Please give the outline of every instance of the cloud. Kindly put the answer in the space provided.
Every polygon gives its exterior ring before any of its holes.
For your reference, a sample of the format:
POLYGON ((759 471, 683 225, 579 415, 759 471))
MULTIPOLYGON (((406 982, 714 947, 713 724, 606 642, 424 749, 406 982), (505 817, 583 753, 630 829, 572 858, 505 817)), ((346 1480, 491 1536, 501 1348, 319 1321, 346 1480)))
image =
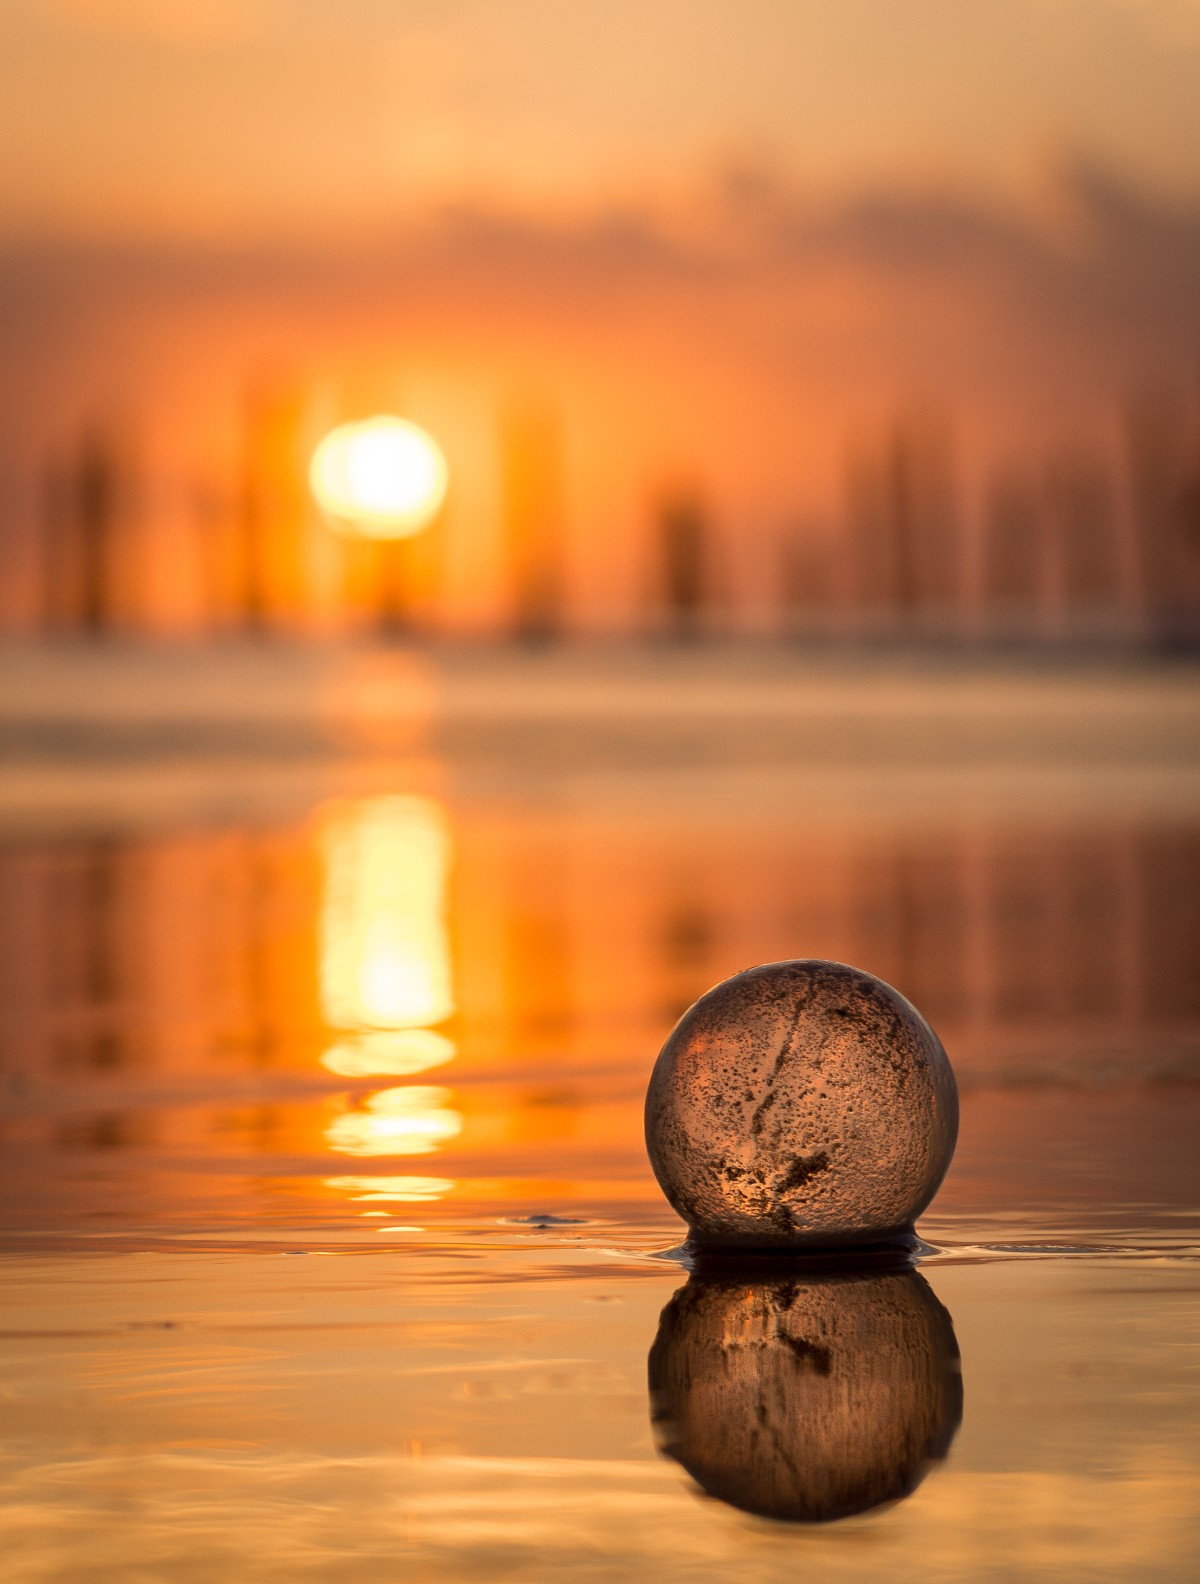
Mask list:
POLYGON ((628 431, 628 445, 711 446, 721 425, 742 432, 738 454, 765 477, 799 414, 825 447, 853 416, 921 395, 1026 434, 1111 420, 1130 392, 1157 384, 1192 384, 1200 345, 1200 201, 1167 201, 1081 162, 1059 174, 1052 203, 1037 211, 945 191, 880 186, 837 201, 819 201, 776 173, 743 171, 671 215, 614 207, 568 223, 495 207, 461 205, 370 239, 217 244, 11 246, 0 253, 0 344, 11 372, 0 397, 12 435, 38 412, 130 389, 132 402, 166 404, 169 386, 185 392, 218 352, 230 393, 266 358, 298 370, 371 365, 465 371, 495 391, 526 369, 553 388, 584 390, 628 431))

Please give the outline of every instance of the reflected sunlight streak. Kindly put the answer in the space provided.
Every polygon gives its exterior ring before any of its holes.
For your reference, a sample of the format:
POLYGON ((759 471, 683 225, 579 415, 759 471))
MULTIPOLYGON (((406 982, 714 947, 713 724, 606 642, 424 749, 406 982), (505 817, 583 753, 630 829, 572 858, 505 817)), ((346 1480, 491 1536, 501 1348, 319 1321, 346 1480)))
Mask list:
POLYGON ((345 1040, 333 1046, 320 1057, 321 1064, 329 1071, 344 1077, 399 1076, 417 1074, 445 1064, 457 1055, 456 1047, 451 1040, 431 1029, 406 1029, 394 1031, 370 1031, 345 1040))
POLYGON ((326 892, 321 941, 321 1002, 327 1021, 336 1028, 361 1031, 422 1029, 445 1020, 454 1011, 444 910, 444 892, 450 856, 449 836, 442 810, 427 798, 389 795, 352 805, 331 821, 325 833, 326 892))
MULTIPOLYGON (((421 797, 393 795, 346 805, 326 825, 323 842, 327 884, 321 936, 321 1003, 327 1022, 344 1034, 320 1059, 327 1070, 349 1078, 415 1074, 446 1063, 457 1054, 454 1043, 431 1027, 454 1013, 449 946, 444 914, 450 843, 445 815, 433 801, 421 797)), ((333 1119, 324 1135, 332 1149, 344 1154, 370 1156, 430 1154, 462 1131, 462 1118, 449 1104, 450 1090, 411 1085, 387 1089, 368 1096, 359 1107, 333 1119)), ((329 1185, 345 1188, 359 1180, 329 1179, 329 1185)), ((388 1188, 375 1186, 373 1197, 393 1197, 388 1188)))
POLYGON ((396 1175, 392 1176, 341 1176, 325 1179, 325 1185, 335 1190, 348 1193, 353 1199, 363 1202, 389 1202, 422 1203, 434 1202, 452 1191, 457 1184, 451 1179, 437 1177, 396 1175))
POLYGON ((350 1112, 333 1120, 325 1132, 331 1147, 342 1153, 365 1156, 408 1155, 433 1153, 440 1144, 457 1136, 462 1130, 462 1116, 447 1105, 452 1093, 445 1088, 414 1086, 385 1090, 368 1097, 363 1110, 350 1112))

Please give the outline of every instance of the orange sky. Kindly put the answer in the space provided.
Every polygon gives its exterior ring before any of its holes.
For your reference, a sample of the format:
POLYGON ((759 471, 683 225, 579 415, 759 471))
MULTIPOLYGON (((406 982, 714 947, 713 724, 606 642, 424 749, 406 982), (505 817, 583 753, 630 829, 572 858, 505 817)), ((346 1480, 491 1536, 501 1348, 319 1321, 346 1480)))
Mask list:
POLYGON ((472 621, 491 621, 503 600, 496 445, 506 411, 531 398, 556 414, 562 439, 568 574, 596 626, 617 625, 646 602, 646 502, 671 479, 697 479, 732 543, 730 574, 753 604, 772 533, 839 517, 849 452, 918 410, 949 419, 964 500, 995 466, 1037 467, 1064 445, 1120 457, 1123 408, 1143 391, 1194 389, 1200 332, 1200 0, 927 0, 899 7, 890 0, 606 3, 345 0, 6 0, 0 19, 0 535, 11 572, 0 595, 0 623, 28 623, 38 605, 46 478, 90 428, 116 429, 130 451, 147 543, 136 571, 160 626, 200 621, 200 495, 232 497, 250 394, 267 383, 304 408, 304 446, 340 417, 391 407, 427 424, 446 448, 455 485, 447 579, 472 621))
POLYGON ((561 212, 627 201, 670 206, 728 164, 767 163, 816 193, 873 185, 942 184, 978 192, 1028 193, 1055 159, 1077 155, 1150 189, 1190 195, 1200 190, 1200 4, 1195 0, 928 0, 848 0, 835 7, 812 0, 571 0, 516 0, 501 7, 478 0, 342 0, 6 0, 0 22, 0 235, 216 235, 369 229, 447 199, 561 212))

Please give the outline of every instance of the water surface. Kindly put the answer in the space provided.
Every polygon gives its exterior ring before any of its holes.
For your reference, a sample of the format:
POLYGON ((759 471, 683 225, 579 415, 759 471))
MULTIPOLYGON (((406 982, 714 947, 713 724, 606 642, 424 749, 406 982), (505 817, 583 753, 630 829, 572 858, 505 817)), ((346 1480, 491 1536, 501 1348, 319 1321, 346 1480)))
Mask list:
POLYGON ((776 732, 767 754, 703 718, 693 739, 664 748, 651 721, 607 722, 598 748, 543 727, 427 735, 409 749, 322 759, 175 757, 26 756, 16 768, 37 795, 9 807, 0 863, 3 1102, 0 1216, 5 1575, 16 1580, 688 1579, 1192 1579, 1200 1554, 1200 1194, 1200 825, 1188 757, 1150 750, 1026 757, 890 752, 874 764, 776 732), (640 1142, 644 1083, 663 1035, 696 994, 745 965, 800 954, 848 959, 893 981, 934 1021, 960 1076, 963 1127, 952 1173, 926 1219, 919 1271, 690 1273, 640 1142), (125 796, 130 780, 203 795, 125 796))

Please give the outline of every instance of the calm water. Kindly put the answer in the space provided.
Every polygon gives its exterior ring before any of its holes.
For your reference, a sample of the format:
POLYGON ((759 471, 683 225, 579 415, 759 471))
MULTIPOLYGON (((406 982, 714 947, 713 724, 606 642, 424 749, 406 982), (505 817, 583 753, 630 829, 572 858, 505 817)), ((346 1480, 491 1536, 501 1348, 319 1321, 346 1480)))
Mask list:
POLYGON ((31 796, 0 850, 2 1382, 5 1577, 17 1580, 569 1580, 834 1578, 1192 1580, 1200 1562, 1200 817, 1186 765, 1119 761, 984 766, 729 753, 633 753, 645 723, 594 753, 426 742, 413 754, 306 769, 175 764, 172 785, 204 782, 205 800, 128 798, 118 790, 54 803, 64 771, 43 765, 50 819, 31 796), (896 983, 937 1025, 960 1076, 964 1122, 952 1175, 920 1229, 928 1248, 916 1271, 691 1273, 671 1252, 682 1232, 650 1177, 641 1142, 641 1096, 659 1042, 682 1009, 714 980, 751 963, 798 954, 849 959, 896 983))

